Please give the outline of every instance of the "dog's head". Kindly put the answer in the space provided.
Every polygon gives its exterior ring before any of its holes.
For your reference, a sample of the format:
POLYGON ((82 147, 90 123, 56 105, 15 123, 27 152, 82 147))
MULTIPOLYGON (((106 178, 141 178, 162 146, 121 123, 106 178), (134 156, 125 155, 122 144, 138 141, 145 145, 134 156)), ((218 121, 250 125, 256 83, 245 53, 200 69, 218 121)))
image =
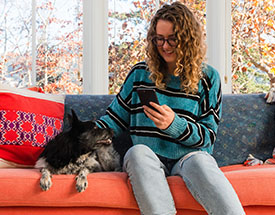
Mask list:
POLYGON ((79 120, 77 116, 73 110, 72 111, 72 115, 68 115, 69 121, 71 125, 70 134, 72 137, 77 138, 78 150, 81 150, 81 154, 87 153, 87 152, 95 150, 100 147, 105 147, 111 145, 112 141, 113 133, 111 129, 107 128, 99 128, 94 121, 90 120, 91 121, 83 121, 79 120))
POLYGON ((44 157, 49 164, 53 167, 57 169, 62 168, 70 162, 74 162, 78 159, 80 155, 85 154, 98 148, 101 147, 111 146, 113 134, 112 130, 107 128, 105 129, 101 129, 97 127, 94 121, 83 121, 79 120, 77 116, 72 109, 72 115, 68 114, 68 118, 70 125, 70 130, 64 131, 59 134, 53 139, 49 141, 44 150, 40 155, 40 157, 44 157))

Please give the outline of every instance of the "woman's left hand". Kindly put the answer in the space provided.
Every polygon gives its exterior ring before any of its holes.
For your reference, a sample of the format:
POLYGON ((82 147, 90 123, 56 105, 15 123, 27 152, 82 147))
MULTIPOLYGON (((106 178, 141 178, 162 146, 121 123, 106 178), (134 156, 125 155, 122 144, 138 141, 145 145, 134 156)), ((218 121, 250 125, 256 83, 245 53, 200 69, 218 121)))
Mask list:
POLYGON ((164 130, 168 128, 170 126, 174 119, 175 115, 174 111, 168 106, 166 105, 161 105, 161 106, 153 102, 150 102, 150 105, 155 108, 158 112, 144 105, 143 107, 144 109, 145 114, 151 119, 158 128, 164 130))

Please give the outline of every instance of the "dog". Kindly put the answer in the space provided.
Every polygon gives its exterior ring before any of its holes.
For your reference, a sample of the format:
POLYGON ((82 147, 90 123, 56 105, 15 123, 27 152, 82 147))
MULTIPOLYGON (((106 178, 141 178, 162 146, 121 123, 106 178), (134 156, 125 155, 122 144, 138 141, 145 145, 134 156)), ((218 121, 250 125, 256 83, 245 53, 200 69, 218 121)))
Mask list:
POLYGON ((74 111, 72 109, 72 115, 68 114, 68 118, 70 125, 70 129, 62 132, 52 139, 48 143, 36 162, 35 167, 41 170, 40 186, 42 190, 46 191, 50 189, 52 185, 52 179, 51 181, 52 174, 76 174, 76 190, 79 192, 83 192, 88 186, 87 175, 92 172, 111 171, 121 171, 120 157, 118 153, 114 150, 112 142, 113 133, 111 129, 107 128, 102 129, 98 127, 94 121, 80 121, 74 111))

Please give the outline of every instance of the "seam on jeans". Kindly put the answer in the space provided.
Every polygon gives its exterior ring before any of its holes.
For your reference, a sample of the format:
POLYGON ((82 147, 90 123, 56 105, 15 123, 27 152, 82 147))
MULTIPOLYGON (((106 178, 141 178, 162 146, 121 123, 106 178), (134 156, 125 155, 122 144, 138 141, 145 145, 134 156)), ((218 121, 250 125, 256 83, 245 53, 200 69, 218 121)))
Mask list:
MULTIPOLYGON (((140 204, 137 198, 136 197, 134 189, 133 188, 134 195, 138 205, 139 205, 139 209, 141 213, 141 215, 145 215, 142 210, 140 206, 140 204)), ((178 212, 175 210, 169 212, 168 213, 162 214, 159 215, 174 215, 178 212)), ((174 207, 175 209, 175 205, 174 203, 174 207)), ((131 181, 130 182, 132 185, 131 181)))
POLYGON ((207 208, 201 203, 203 203, 202 199, 199 194, 198 192, 193 189, 192 188, 192 193, 191 190, 190 191, 189 187, 193 187, 192 182, 191 184, 191 180, 190 182, 186 177, 182 176, 183 179, 186 184, 188 189, 191 193, 194 198, 197 199, 197 200, 201 205, 204 209, 205 208, 205 209, 209 215, 213 214, 213 212, 208 208, 207 208))
MULTIPOLYGON (((190 185, 188 186, 187 187, 191 193, 193 192, 193 194, 192 194, 194 198, 197 199, 197 200, 201 205, 206 210, 209 215, 213 214, 213 211, 209 209, 211 208, 205 208, 207 207, 203 206, 203 202, 202 199, 197 191, 196 192, 193 188, 194 187, 191 181, 187 179, 184 175, 181 176, 186 184, 186 185, 190 185), (192 188, 192 192, 191 191, 189 188, 189 187, 192 188)), ((191 154, 193 155, 187 157, 183 157, 180 164, 180 167, 183 168, 184 162, 185 162, 198 153, 201 154, 205 155, 213 159, 214 159, 208 152, 204 151, 197 151, 197 153, 191 154)))
MULTIPOLYGON (((136 193, 133 185, 131 179, 130 181, 132 188, 133 194, 134 192, 135 199, 139 207, 139 209, 141 213, 141 215, 145 215, 143 211, 140 206, 140 202, 138 200, 136 196, 136 193)), ((176 211, 171 211, 171 214, 170 213, 170 212, 164 214, 162 215, 175 215, 177 211, 175 210, 176 211)), ((172 200, 174 208, 176 208, 175 205, 173 198, 172 200)))
POLYGON ((131 186, 132 184, 132 188, 135 198, 135 199, 139 207, 139 209, 141 213, 141 215, 145 215, 144 214, 140 206, 140 204, 137 198, 136 199, 136 195, 135 192, 134 187, 131 180, 130 179, 131 186))

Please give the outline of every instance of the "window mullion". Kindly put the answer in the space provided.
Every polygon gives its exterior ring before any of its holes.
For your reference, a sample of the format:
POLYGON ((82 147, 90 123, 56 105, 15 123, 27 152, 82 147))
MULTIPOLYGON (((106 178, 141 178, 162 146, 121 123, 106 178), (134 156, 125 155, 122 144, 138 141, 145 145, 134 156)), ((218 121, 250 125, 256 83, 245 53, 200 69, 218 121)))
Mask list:
POLYGON ((108 75, 108 0, 83 0, 83 94, 108 94, 108 88, 109 84, 108 75))
POLYGON ((36 85, 36 0, 32 0, 32 68, 29 77, 29 83, 32 85, 36 85))
POLYGON ((208 48, 207 57, 208 63, 214 67, 219 71, 221 78, 222 87, 223 93, 232 93, 231 84, 231 0, 207 0, 206 9, 206 22, 207 40, 207 44, 208 48))

